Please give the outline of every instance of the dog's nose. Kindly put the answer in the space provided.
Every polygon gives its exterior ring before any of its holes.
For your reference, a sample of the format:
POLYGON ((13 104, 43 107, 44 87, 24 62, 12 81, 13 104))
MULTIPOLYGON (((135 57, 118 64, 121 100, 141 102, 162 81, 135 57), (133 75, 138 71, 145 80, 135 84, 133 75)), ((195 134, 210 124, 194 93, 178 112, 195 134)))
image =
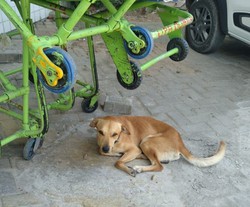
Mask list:
POLYGON ((104 153, 108 153, 109 151, 109 146, 104 146, 102 149, 102 150, 104 153))

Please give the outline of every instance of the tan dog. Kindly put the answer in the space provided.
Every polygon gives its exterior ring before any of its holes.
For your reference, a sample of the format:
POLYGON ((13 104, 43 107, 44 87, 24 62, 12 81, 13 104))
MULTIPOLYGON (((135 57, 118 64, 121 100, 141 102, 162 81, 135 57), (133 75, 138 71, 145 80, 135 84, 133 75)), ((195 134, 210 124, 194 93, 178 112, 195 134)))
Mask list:
POLYGON ((122 156, 116 163, 115 166, 133 176, 139 173, 147 171, 160 171, 164 168, 161 163, 168 163, 169 161, 178 160, 181 155, 190 163, 196 166, 205 167, 213 165, 219 162, 224 157, 226 146, 222 140, 218 150, 213 156, 205 158, 198 158, 192 155, 185 146, 178 132, 172 127, 166 124, 150 117, 132 116, 108 116, 106 117, 95 118, 90 124, 90 126, 96 128, 98 133, 97 140, 100 154, 110 156, 122 156), (129 167, 124 164, 138 158, 142 158, 149 159, 152 165, 147 166, 139 166, 129 167))

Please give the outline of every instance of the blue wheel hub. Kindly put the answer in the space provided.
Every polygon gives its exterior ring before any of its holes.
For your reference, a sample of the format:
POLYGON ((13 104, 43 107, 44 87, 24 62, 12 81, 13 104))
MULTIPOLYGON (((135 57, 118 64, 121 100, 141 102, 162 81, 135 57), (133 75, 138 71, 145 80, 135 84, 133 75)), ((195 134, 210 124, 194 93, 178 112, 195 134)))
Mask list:
POLYGON ((63 70, 63 76, 58 82, 56 86, 51 86, 47 83, 45 78, 38 68, 37 70, 38 76, 39 79, 45 87, 46 88, 50 91, 57 94, 66 92, 68 90, 72 88, 75 82, 75 78, 76 66, 72 58, 67 52, 60 48, 54 47, 53 48, 49 48, 43 51, 50 60, 52 62, 63 70), (58 59, 58 55, 64 57, 59 60, 58 59))
POLYGON ((127 52, 129 55, 130 56, 135 59, 142 59, 149 55, 152 51, 153 47, 153 39, 151 34, 148 30, 144 28, 139 26, 134 26, 136 27, 131 27, 131 29, 135 34, 138 37, 145 42, 145 47, 141 48, 138 54, 134 53, 130 48, 129 49, 128 42, 124 41, 125 48, 127 52))

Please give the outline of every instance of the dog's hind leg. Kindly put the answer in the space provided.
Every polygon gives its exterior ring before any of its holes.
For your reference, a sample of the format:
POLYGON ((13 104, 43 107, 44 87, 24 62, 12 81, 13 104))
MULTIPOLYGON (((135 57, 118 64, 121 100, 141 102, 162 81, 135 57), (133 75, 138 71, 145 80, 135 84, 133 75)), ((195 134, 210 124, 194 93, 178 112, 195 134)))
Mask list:
POLYGON ((142 150, 146 157, 150 160, 151 164, 152 165, 144 166, 134 166, 133 169, 138 173, 149 171, 162 171, 163 167, 160 161, 157 156, 157 150, 151 147, 150 146, 150 145, 142 143, 140 146, 142 150))
POLYGON ((142 154, 142 152, 139 148, 135 147, 136 148, 133 148, 123 154, 121 158, 116 162, 115 166, 119 169, 124 171, 130 175, 134 177, 136 176, 136 171, 132 168, 125 165, 125 163, 129 162, 135 159, 142 154))
POLYGON ((141 154, 137 156, 136 159, 143 159, 148 160, 148 158, 143 154, 141 154))
POLYGON ((134 166, 133 169, 137 172, 135 173, 139 173, 149 171, 162 171, 163 169, 163 165, 162 167, 161 161, 160 163, 156 157, 149 157, 149 159, 151 163, 151 165, 145 166, 134 166))

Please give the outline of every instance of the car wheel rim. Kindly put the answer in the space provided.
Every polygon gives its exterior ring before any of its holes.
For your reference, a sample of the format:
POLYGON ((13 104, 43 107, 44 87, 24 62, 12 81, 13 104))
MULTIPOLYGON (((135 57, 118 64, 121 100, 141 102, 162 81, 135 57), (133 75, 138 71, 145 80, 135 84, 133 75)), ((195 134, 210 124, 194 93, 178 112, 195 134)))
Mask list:
POLYGON ((193 40, 199 44, 203 43, 208 39, 210 34, 211 34, 212 20, 211 14, 209 10, 207 8, 202 7, 202 8, 196 8, 193 14, 194 18, 194 22, 190 25, 190 33, 193 40))

